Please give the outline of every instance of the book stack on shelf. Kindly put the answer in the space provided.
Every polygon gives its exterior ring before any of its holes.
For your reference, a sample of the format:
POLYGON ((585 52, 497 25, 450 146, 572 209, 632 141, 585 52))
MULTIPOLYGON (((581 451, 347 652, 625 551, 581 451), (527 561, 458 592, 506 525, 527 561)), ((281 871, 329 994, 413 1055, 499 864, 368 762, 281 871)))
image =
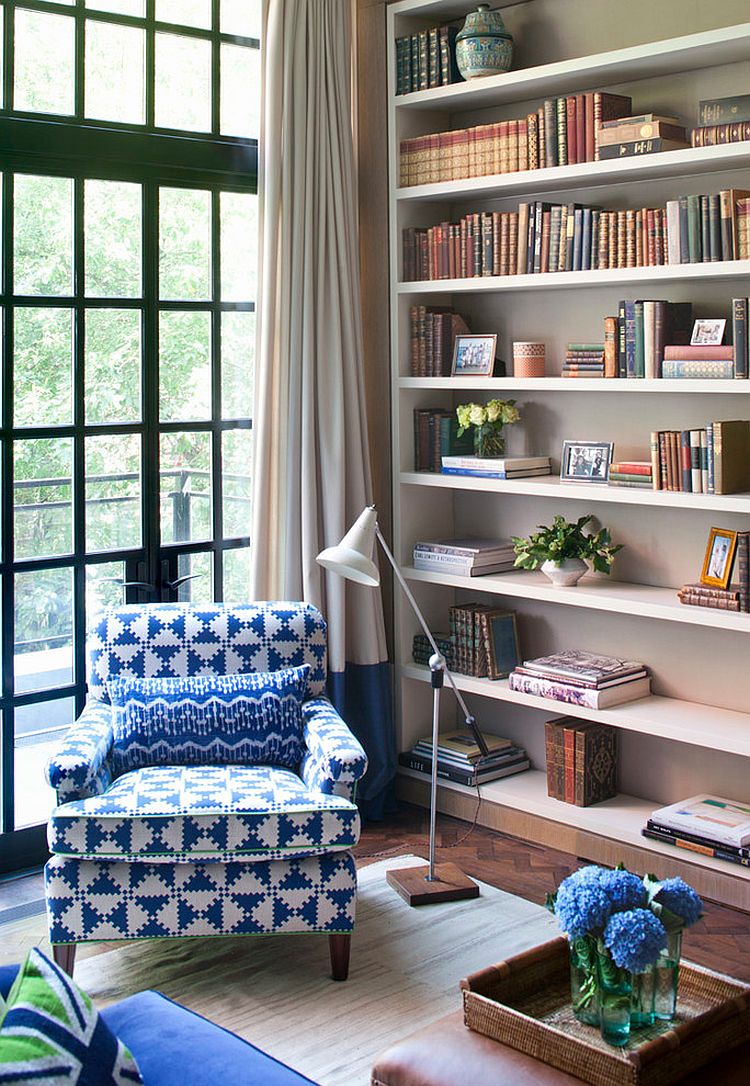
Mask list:
POLYGON ((653 489, 652 468, 651 462, 632 460, 628 461, 619 461, 611 463, 609 471, 608 480, 610 486, 640 489, 653 489))
POLYGON ((651 433, 652 489, 691 493, 724 494, 742 493, 750 489, 750 420, 727 420, 710 423, 704 428, 678 431, 656 431, 651 433))
POLYGON ((549 475, 551 471, 550 456, 542 456, 486 458, 476 456, 458 455, 443 455, 441 462, 441 470, 443 474, 500 479, 509 479, 549 475))
POLYGON ((633 108, 629 97, 598 91, 545 100, 542 107, 524 117, 445 132, 438 132, 402 140, 400 144, 400 183, 401 187, 576 164, 597 160, 603 127, 597 123, 599 119, 620 117, 633 108))
POLYGON ((693 147, 713 146, 723 144, 741 142, 750 139, 750 94, 724 98, 699 101, 698 116, 699 125, 691 132, 691 143, 693 147))
POLYGON ((519 662, 517 631, 514 614, 502 608, 472 602, 454 605, 449 610, 449 624, 453 646, 453 671, 477 678, 496 680, 507 677, 519 662))
POLYGON ((750 805, 703 793, 654 811, 641 832, 645 837, 744 866, 750 866, 750 805))
POLYGON ((547 721, 545 725, 545 746, 548 796, 579 806, 590 806, 617 795, 617 730, 609 726, 565 716, 547 721))
POLYGON ((485 539, 473 537, 432 541, 419 541, 415 543, 413 551, 413 564, 416 569, 474 577, 513 569, 515 558, 514 548, 510 540, 485 539))
POLYGON ((623 117, 603 122, 598 132, 599 159, 605 160, 644 155, 654 153, 684 149, 690 146, 686 130, 676 117, 665 117, 652 113, 636 116, 623 117))
POLYGON ((455 61, 455 45, 458 28, 450 25, 440 25, 396 38, 396 94, 398 95, 463 81, 455 61))
POLYGON ((692 195, 667 202, 664 207, 610 210, 575 203, 553 204, 541 201, 519 203, 517 212, 477 212, 464 215, 459 222, 444 221, 430 228, 407 227, 402 230, 403 281, 417 281, 587 270, 662 266, 672 264, 747 259, 750 254, 750 193, 730 188, 708 196, 692 195))
MULTIPOLYGON (((439 735, 437 777, 472 787, 497 779, 517 774, 530 768, 528 756, 525 750, 503 737, 482 733, 489 752, 486 756, 482 754, 472 735, 463 728, 439 735)), ((410 751, 398 755, 400 764, 410 769, 429 775, 432 767, 432 736, 425 736, 417 741, 410 751)))
MULTIPOLYGON (((412 660, 419 665, 428 665, 430 659, 433 654, 433 649, 426 635, 421 632, 414 635, 412 646, 412 660)), ((453 642, 449 633, 432 633, 441 655, 444 657, 448 670, 454 670, 453 657, 453 642)))
POLYGON ((558 653, 524 662, 509 675, 509 688, 515 691, 593 709, 604 709, 646 697, 650 694, 650 673, 642 663, 576 650, 565 650, 558 653))
POLYGON ((464 319, 450 307, 442 307, 418 305, 410 307, 410 361, 411 375, 417 377, 450 376, 456 336, 469 333, 470 329, 464 319))
POLYGON ((569 343, 566 350, 566 354, 562 370, 562 377, 604 377, 604 344, 569 343))
POLYGON ((416 408, 414 412, 414 455, 415 471, 441 472, 443 455, 469 456, 473 449, 473 437, 471 431, 467 431, 459 438, 458 433, 458 424, 455 413, 441 408, 416 408))

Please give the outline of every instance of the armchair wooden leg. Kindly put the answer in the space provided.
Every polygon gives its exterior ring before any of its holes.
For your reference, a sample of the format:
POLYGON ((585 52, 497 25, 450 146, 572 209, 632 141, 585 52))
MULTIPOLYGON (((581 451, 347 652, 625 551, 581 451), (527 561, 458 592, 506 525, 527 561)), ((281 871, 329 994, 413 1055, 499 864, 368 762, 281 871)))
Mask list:
POLYGON ((333 981, 344 981, 348 978, 351 939, 351 933, 347 934, 329 934, 329 946, 331 966, 331 973, 333 981))
POLYGON ((71 977, 73 976, 74 966, 76 951, 76 943, 69 944, 55 944, 52 948, 54 961, 59 967, 71 977))

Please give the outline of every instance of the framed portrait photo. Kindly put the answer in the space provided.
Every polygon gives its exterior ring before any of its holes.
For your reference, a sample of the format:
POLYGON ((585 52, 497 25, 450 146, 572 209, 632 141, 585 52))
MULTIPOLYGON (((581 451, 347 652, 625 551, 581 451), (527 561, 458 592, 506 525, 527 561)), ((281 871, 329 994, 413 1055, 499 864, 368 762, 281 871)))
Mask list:
POLYGON ((497 334, 486 335, 457 335, 452 363, 452 376, 466 375, 483 376, 492 376, 494 370, 497 340, 497 334))
POLYGON ((697 319, 694 323, 691 338, 691 345, 722 345, 726 323, 726 319, 697 319))
POLYGON ((703 564, 700 582, 706 585, 726 589, 730 582, 737 544, 737 531, 717 528, 711 528, 703 564))
POLYGON ((563 446, 560 477, 560 481, 597 484, 607 484, 610 465, 613 453, 613 442, 605 442, 565 441, 563 446))

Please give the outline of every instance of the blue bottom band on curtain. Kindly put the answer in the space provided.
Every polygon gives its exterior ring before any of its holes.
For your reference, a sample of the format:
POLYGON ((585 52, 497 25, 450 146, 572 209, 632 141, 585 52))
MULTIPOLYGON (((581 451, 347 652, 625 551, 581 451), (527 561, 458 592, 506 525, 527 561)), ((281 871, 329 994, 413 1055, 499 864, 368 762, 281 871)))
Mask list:
POLYGON ((328 672, 328 694, 336 709, 364 747, 369 761, 368 769, 358 788, 357 801, 363 818, 376 821, 396 810, 395 789, 396 749, 392 709, 391 680, 391 666, 388 662, 369 665, 346 664, 345 672, 328 672))

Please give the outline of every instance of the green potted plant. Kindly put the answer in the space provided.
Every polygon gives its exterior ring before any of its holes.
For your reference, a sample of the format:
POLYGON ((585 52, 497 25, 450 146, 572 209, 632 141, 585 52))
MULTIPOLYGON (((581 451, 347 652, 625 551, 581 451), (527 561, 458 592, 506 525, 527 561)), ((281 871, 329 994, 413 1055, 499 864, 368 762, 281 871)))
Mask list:
POLYGON ((587 570, 587 560, 591 562, 594 571, 609 574, 614 556, 623 545, 613 545, 609 530, 603 527, 596 533, 588 534, 583 530, 594 519, 592 515, 583 516, 575 522, 570 522, 560 515, 556 515, 551 526, 540 525, 538 532, 531 534, 529 538, 516 537, 512 539, 516 555, 515 566, 530 570, 539 569, 557 586, 574 587, 587 570))

